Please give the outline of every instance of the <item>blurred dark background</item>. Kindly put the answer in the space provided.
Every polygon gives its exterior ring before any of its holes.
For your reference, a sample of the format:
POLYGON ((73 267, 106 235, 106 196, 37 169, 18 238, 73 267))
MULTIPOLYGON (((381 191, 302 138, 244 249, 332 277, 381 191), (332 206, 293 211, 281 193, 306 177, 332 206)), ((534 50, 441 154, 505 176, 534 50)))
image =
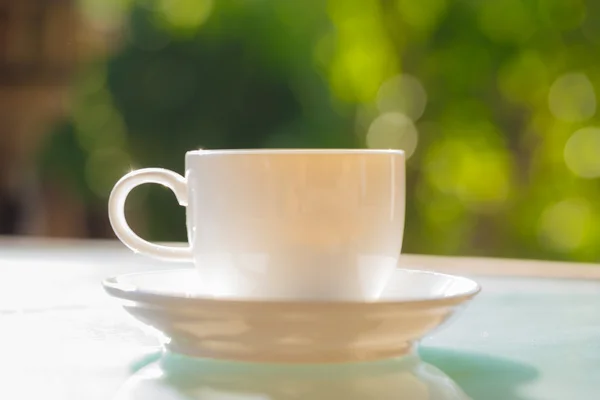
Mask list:
MULTIPOLYGON (((116 180, 131 169, 153 166, 183 172, 184 151, 200 148, 402 148, 409 154, 405 252, 600 261, 600 132, 596 93, 600 88, 600 2, 593 0, 300 0, 0 0, 0 234, 54 237, 113 237, 107 218, 107 196, 116 180)), ((185 240, 184 213, 169 191, 150 185, 135 190, 127 207, 134 229, 151 240, 185 240)))

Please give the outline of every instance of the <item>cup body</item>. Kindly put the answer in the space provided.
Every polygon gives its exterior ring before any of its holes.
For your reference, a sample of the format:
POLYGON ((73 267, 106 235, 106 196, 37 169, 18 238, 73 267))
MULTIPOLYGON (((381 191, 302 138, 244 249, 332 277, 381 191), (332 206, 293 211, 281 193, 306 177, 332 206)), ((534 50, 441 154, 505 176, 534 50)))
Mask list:
POLYGON ((387 150, 203 150, 187 152, 185 163, 185 180, 187 187, 187 227, 191 256, 201 278, 200 292, 205 295, 252 298, 274 298, 372 300, 380 295, 395 268, 401 251, 405 216, 405 160, 403 151, 387 150))

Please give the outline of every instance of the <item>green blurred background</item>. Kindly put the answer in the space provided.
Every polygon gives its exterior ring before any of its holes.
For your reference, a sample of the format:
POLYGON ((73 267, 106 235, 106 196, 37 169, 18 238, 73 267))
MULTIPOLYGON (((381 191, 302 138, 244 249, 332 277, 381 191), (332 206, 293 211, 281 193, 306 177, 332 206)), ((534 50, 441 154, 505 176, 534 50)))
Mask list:
MULTIPOLYGON (((46 124, 29 161, 31 174, 29 195, 39 199, 37 208, 13 201, 26 224, 12 221, 12 233, 80 237, 113 237, 106 219, 106 200, 114 181, 131 169, 153 166, 183 172, 184 151, 199 148, 402 148, 408 153, 407 213, 404 252, 593 261, 600 261, 600 133, 596 94, 600 87, 600 2, 593 0, 297 0, 88 0, 76 2, 63 1, 80 21, 77 45, 65 36, 63 46, 78 46, 65 86, 64 109, 46 124)), ((185 240, 184 213, 169 191, 150 185, 134 190, 128 205, 133 227, 151 240, 185 240)))

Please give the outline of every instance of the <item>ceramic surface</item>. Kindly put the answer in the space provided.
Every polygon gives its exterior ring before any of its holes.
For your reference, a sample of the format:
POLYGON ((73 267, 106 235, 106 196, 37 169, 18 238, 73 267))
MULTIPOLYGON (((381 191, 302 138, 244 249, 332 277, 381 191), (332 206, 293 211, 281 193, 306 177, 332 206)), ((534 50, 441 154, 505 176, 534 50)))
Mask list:
POLYGON ((113 400, 260 400, 297 400, 301 399, 322 400, 380 400, 384 399, 405 400, 470 400, 455 382, 437 368, 423 362, 413 355, 398 359, 367 363, 345 364, 337 366, 325 365, 294 366, 284 365, 262 365, 189 359, 181 356, 167 355, 163 360, 145 367, 128 379, 113 400))
POLYGON ((188 152, 186 158, 185 177, 164 169, 142 169, 127 174, 114 187, 109 202, 109 217, 115 232, 121 241, 136 252, 168 260, 193 262, 203 278, 198 284, 198 290, 208 295, 242 294, 246 297, 267 296, 272 298, 377 299, 397 264, 402 245, 405 211, 405 153, 397 150, 203 150, 188 152), (128 226, 124 213, 125 198, 133 188, 143 183, 156 183, 169 187, 175 194, 180 204, 187 207, 187 230, 190 245, 179 247, 152 244, 138 237, 128 226))
POLYGON ((205 297, 196 290, 197 275, 193 268, 123 275, 106 280, 103 285, 109 294, 120 299, 125 310, 142 322, 155 328, 164 335, 164 346, 173 352, 209 358, 266 362, 329 363, 390 358, 409 353, 416 341, 437 328, 478 293, 480 289, 477 283, 467 278, 422 271, 396 270, 388 286, 378 301, 291 301, 249 300, 238 297, 205 297))

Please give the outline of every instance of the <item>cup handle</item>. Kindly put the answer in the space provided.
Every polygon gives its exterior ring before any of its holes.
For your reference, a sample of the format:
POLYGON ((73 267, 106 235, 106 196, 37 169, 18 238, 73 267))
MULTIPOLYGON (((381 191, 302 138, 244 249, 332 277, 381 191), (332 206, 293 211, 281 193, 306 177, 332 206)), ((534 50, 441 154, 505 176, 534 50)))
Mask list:
POLYGON ((180 205, 184 207, 188 205, 187 183, 184 177, 169 170, 158 168, 147 168, 130 172, 121 178, 115 185, 110 195, 108 208, 110 222, 117 237, 128 247, 135 252, 156 258, 170 261, 189 262, 193 261, 191 246, 181 247, 160 245, 149 242, 139 237, 129 226, 126 220, 124 207, 127 197, 131 190, 142 184, 153 183, 164 185, 173 191, 180 205))

